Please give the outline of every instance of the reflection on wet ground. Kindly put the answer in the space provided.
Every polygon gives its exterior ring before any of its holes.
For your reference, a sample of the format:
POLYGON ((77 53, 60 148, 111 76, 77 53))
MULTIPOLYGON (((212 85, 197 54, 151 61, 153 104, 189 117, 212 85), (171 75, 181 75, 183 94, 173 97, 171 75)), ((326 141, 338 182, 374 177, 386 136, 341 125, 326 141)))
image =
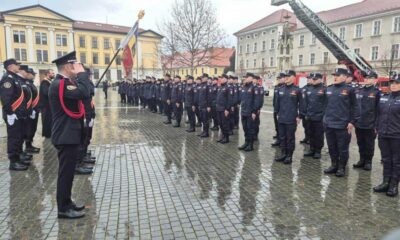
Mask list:
MULTIPOLYGON (((322 170, 329 165, 328 156, 325 149, 322 161, 302 158, 304 146, 297 144, 294 163, 291 167, 272 161, 277 151, 269 147, 273 136, 271 116, 268 112, 262 113, 262 130, 259 142, 256 146, 257 151, 246 153, 239 152, 236 147, 243 141, 242 133, 233 135, 231 144, 221 145, 215 143, 217 137, 215 132, 207 139, 200 139, 194 134, 187 134, 184 128, 176 129, 162 124, 161 115, 131 107, 120 107, 114 91, 107 103, 101 96, 97 96, 97 113, 92 150, 98 159, 93 176, 76 176, 73 191, 76 201, 86 203, 87 217, 74 221, 57 219, 55 196, 57 165, 56 152, 50 141, 41 139, 39 130, 34 144, 42 148, 41 153, 35 156, 33 165, 26 173, 8 172, 8 162, 5 154, 1 154, 0 167, 0 239, 180 239, 197 239, 201 238, 222 239, 379 239, 387 232, 399 226, 399 199, 372 193, 371 188, 380 182, 382 168, 379 162, 379 153, 375 155, 373 172, 367 172, 348 169, 348 177, 340 179, 322 174, 322 170)), ((353 139, 351 163, 357 161, 357 148, 353 139)), ((6 153, 5 138, 0 138, 0 151, 6 153)), ((298 128, 298 139, 302 138, 302 129, 298 128)))

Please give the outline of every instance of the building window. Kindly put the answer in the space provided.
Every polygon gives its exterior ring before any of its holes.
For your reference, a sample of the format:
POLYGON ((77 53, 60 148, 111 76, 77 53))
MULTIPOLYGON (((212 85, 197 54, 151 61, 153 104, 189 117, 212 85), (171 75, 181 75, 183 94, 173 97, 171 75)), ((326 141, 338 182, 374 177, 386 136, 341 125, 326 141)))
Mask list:
POLYGON ((377 20, 373 22, 373 31, 372 35, 375 36, 377 36, 381 34, 381 20, 377 20))
POLYGON ((270 67, 274 67, 275 63, 274 62, 274 57, 270 57, 270 67))
POLYGON ((253 52, 257 52, 257 43, 254 43, 253 52))
POLYGON ((84 52, 80 53, 80 62, 84 64, 86 64, 86 53, 82 53, 84 52))
MULTIPOLYGON (((122 80, 122 70, 117 70, 117 78, 118 80, 122 80)), ((118 46, 119 46, 119 45, 118 44, 118 46)))
POLYGON ((111 80, 111 72, 112 71, 108 70, 105 75, 106 80, 111 80))
POLYGON ((339 30, 339 37, 341 40, 345 40, 345 39, 346 35, 345 37, 346 29, 345 27, 340 27, 339 30))
POLYGON ((121 65, 121 60, 120 56, 117 56, 116 59, 116 63, 117 65, 121 65))
POLYGON ((391 59, 399 59, 400 57, 399 51, 400 47, 400 44, 395 44, 393 45, 392 46, 392 50, 391 59))
POLYGON ((99 69, 93 69, 93 78, 95 79, 99 79, 100 75, 99 77, 99 69))
POLYGON ((109 49, 110 47, 110 42, 109 38, 104 38, 104 49, 109 49))
POLYGON ((25 31, 13 31, 14 44, 15 43, 24 43, 26 42, 25 37, 25 31))
POLYGON ((266 59, 262 58, 261 67, 264 68, 265 66, 265 60, 266 59))
POLYGON ((240 66, 239 64, 240 68, 241 68, 245 67, 243 65, 243 60, 240 60, 240 66))
POLYGON ((85 37, 83 36, 79 36, 79 44, 80 48, 85 48, 86 46, 85 37))
POLYGON ((299 38, 299 46, 302 47, 304 46, 304 40, 305 36, 304 35, 300 35, 299 38))
POLYGON ((217 75, 218 73, 218 69, 216 68, 214 68, 214 74, 217 75))
POLYGON ((41 45, 47 45, 47 34, 45 33, 36 32, 35 34, 35 38, 36 44, 41 45))
POLYGON ((324 52, 323 57, 324 61, 323 59, 324 64, 328 64, 329 62, 329 53, 328 52, 324 52))
POLYGON ((48 62, 48 51, 46 50, 37 50, 36 52, 37 58, 37 62, 48 62))
POLYGON ((303 55, 299 55, 298 58, 298 65, 301 66, 303 65, 303 55))
POLYGON ((400 32, 400 16, 396 17, 395 16, 393 23, 393 32, 396 33, 400 32))
POLYGON ((249 68, 249 60, 246 60, 246 68, 249 68))
POLYGON ((311 45, 316 45, 316 36, 313 34, 311 34, 311 45))
POLYGON ((265 51, 266 49, 266 41, 263 41, 262 44, 262 50, 265 51))
POLYGON ((93 53, 93 59, 92 60, 93 64, 98 64, 98 53, 93 53))
POLYGON ((92 48, 97 49, 98 47, 98 41, 97 37, 93 37, 91 38, 92 42, 92 48))
POLYGON ((105 54, 105 61, 104 59, 105 64, 109 64, 110 62, 110 55, 109 54, 105 54))
POLYGON ((373 60, 373 61, 378 59, 379 49, 379 47, 377 46, 373 46, 371 49, 371 60, 373 60))
POLYGON ((246 46, 246 53, 250 53, 250 45, 248 43, 246 46))
POLYGON ((117 39, 116 41, 115 39, 115 48, 118 49, 121 43, 121 40, 117 39))
POLYGON ((256 68, 257 66, 257 60, 255 58, 253 61, 253 68, 256 68))
POLYGON ((315 53, 311 53, 310 56, 310 65, 315 65, 315 53))
POLYGON ((67 52, 63 51, 57 51, 57 58, 59 58, 67 54, 67 52))
POLYGON ((270 45, 270 49, 275 49, 275 39, 271 39, 270 45))
POLYGON ((360 38, 362 37, 362 33, 363 25, 361 24, 357 24, 355 28, 355 38, 360 38))
POLYGON ((56 34, 56 45, 59 46, 67 46, 67 36, 62 34, 56 34))
POLYGON ((242 45, 240 45, 239 48, 239 54, 242 54, 242 45))
POLYGON ((360 48, 355 48, 354 51, 356 54, 360 55, 360 48))
POLYGON ((27 61, 27 54, 26 49, 19 48, 15 48, 14 51, 14 58, 18 61, 27 61))

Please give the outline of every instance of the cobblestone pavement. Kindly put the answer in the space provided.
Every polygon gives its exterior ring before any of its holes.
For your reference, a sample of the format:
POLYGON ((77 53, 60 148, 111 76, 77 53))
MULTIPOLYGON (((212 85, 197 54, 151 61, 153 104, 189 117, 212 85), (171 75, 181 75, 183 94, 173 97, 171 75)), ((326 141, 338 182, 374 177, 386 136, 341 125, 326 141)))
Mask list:
MULTIPOLYGON (((50 141, 40 138, 41 128, 34 144, 42 148, 41 153, 34 157, 33 166, 26 172, 9 172, 6 154, 6 143, 4 138, 0 138, 1 159, 0 164, 0 239, 200 239, 378 239, 390 230, 399 226, 399 198, 392 199, 380 194, 374 194, 370 189, 380 182, 382 169, 379 160, 379 152, 375 155, 373 171, 369 172, 348 169, 348 177, 340 179, 321 173, 329 164, 328 156, 325 148, 322 161, 302 158, 304 146, 297 144, 293 166, 287 166, 273 161, 276 151, 269 146, 272 141, 272 116, 266 108, 262 116, 260 141, 256 146, 257 151, 246 153, 238 152, 237 147, 243 140, 242 133, 233 135, 231 144, 221 145, 216 143, 217 136, 215 131, 209 139, 200 139, 194 134, 187 134, 184 127, 177 129, 161 124, 162 115, 131 107, 120 106, 115 92, 111 92, 111 99, 105 102, 101 91, 96 100, 97 116, 92 149, 98 159, 93 176, 76 176, 73 191, 75 199, 86 204, 87 217, 77 220, 58 220, 55 196, 57 165, 56 152, 50 141)), ((350 165, 357 161, 357 147, 352 140, 350 165)), ((300 126, 297 132, 299 141, 302 137, 302 130, 300 126)))

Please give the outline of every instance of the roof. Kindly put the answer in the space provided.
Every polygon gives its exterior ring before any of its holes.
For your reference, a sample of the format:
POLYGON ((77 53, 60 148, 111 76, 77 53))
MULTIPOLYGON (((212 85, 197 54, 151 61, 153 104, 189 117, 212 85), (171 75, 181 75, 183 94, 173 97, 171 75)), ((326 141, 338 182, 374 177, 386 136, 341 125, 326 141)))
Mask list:
MULTIPOLYGON (((400 9, 400 0, 364 0, 360 2, 348 5, 338 8, 333 9, 326 11, 318 12, 317 15, 326 23, 331 23, 357 18, 387 12, 393 10, 400 9)), ((297 24, 297 29, 301 29, 305 27, 299 20, 297 24)))
MULTIPOLYGON (((124 34, 128 33, 131 28, 131 27, 115 25, 101 23, 82 21, 75 21, 73 24, 73 28, 76 29, 92 31, 99 31, 115 33, 120 33, 124 34)), ((145 31, 144 29, 139 28, 139 33, 141 33, 145 31)))
MULTIPOLYGON (((201 66, 225 67, 229 67, 231 64, 230 58, 235 54, 235 48, 213 48, 206 53, 204 59, 203 56, 204 51, 199 53, 199 58, 203 58, 203 59, 199 59, 198 65, 201 66)), ((188 62, 181 59, 188 59, 190 55, 186 52, 187 53, 179 53, 174 57, 166 56, 162 58, 163 66, 169 69, 172 69, 190 67, 183 62, 188 62), (170 65, 172 60, 172 66, 170 65)))
POLYGON ((282 10, 278 10, 271 14, 252 24, 233 34, 236 36, 242 33, 248 32, 256 29, 280 23, 284 23, 285 21, 284 17, 287 16, 291 16, 290 20, 288 21, 292 24, 296 24, 297 19, 293 12, 289 11, 285 9, 280 9, 282 10))
POLYGON ((0 17, 1 21, 3 18, 3 14, 8 14, 14 12, 28 9, 35 8, 37 7, 42 8, 57 15, 58 15, 71 21, 73 21, 72 19, 68 17, 50 9, 39 4, 35 4, 37 5, 32 5, 24 7, 13 9, 8 10, 3 12, 0 12, 0 17))

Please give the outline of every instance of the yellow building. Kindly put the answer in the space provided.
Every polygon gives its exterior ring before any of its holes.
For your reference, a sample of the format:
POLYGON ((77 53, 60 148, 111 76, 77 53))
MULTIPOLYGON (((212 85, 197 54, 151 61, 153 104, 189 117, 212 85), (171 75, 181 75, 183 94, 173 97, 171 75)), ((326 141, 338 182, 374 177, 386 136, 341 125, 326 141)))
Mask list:
MULTIPOLYGON (((0 61, 2 62, 8 58, 15 58, 25 64, 27 64, 41 74, 47 69, 56 69, 51 61, 64 54, 71 51, 76 50, 78 59, 93 70, 94 74, 94 79, 97 80, 102 75, 113 56, 120 43, 129 31, 130 27, 99 23, 76 21, 43 6, 39 5, 35 5, 6 11, 0 13, 0 61)), ((161 58, 158 51, 162 36, 154 31, 140 29, 139 32, 137 56, 134 62, 133 76, 141 78, 147 75, 158 76, 162 76, 161 58)), ((106 79, 114 82, 123 78, 124 72, 119 55, 106 75, 106 79)))

